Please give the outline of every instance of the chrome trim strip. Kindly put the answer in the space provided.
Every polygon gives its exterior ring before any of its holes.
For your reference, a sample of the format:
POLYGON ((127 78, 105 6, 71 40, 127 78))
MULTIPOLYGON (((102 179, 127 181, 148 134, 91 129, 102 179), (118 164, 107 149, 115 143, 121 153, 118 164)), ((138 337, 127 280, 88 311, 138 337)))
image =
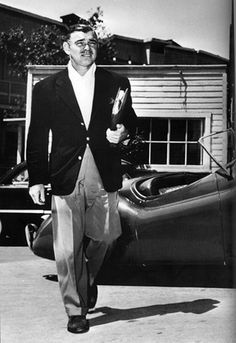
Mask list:
POLYGON ((0 209, 0 213, 9 214, 40 214, 44 215, 51 214, 51 210, 39 210, 41 209, 37 210, 36 209, 34 210, 30 210, 24 209, 26 210, 16 209, 12 210, 4 209, 0 209))

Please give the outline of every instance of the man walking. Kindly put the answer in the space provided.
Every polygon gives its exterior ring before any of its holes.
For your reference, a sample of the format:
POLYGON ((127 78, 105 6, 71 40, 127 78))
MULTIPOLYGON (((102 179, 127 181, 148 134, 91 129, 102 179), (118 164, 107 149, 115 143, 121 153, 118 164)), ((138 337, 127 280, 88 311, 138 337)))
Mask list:
POLYGON ((122 185, 120 153, 118 143, 134 133, 136 118, 132 105, 130 94, 130 87, 128 79, 107 71, 102 68, 97 67, 95 63, 98 45, 96 32, 90 26, 78 25, 69 30, 62 47, 69 58, 67 69, 46 78, 35 85, 33 90, 31 120, 27 142, 27 160, 29 175, 29 192, 35 204, 43 204, 45 200, 44 184, 50 183, 52 188, 52 209, 54 249, 60 290, 68 319, 67 330, 74 333, 81 333, 89 330, 89 323, 85 316, 89 309, 95 306, 97 295, 96 277, 108 250, 121 233, 120 219, 117 207, 118 203, 117 191, 122 185), (128 95, 124 106, 123 121, 119 123, 114 131, 109 129, 113 103, 118 89, 124 90, 128 88, 128 95), (49 138, 50 130, 52 139, 50 155, 48 154, 49 138))

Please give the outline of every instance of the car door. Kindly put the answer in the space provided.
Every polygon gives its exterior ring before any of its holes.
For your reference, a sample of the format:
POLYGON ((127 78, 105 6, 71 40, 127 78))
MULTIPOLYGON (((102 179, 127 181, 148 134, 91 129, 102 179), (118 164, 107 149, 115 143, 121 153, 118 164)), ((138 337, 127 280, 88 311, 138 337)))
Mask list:
POLYGON ((216 178, 215 174, 211 174, 185 187, 154 197, 145 197, 138 213, 137 226, 138 241, 141 259, 145 265, 160 263, 215 263, 224 261, 224 255, 219 194, 217 188, 216 178))

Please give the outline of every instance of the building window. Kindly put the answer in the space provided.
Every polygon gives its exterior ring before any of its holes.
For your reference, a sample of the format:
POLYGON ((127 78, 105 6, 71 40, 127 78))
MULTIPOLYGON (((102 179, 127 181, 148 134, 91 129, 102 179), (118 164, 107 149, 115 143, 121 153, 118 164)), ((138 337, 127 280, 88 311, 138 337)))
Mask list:
POLYGON ((142 163, 160 166, 177 166, 182 167, 195 166, 199 166, 203 165, 203 152, 197 140, 204 134, 204 118, 138 118, 138 134, 141 135, 145 142, 141 155, 141 159, 142 163))

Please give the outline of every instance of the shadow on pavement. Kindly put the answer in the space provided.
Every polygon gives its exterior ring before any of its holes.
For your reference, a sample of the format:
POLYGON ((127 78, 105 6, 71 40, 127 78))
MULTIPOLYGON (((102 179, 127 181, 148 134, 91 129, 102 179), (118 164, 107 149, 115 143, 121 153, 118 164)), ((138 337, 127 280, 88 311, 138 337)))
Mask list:
POLYGON ((102 313, 102 315, 98 317, 90 319, 90 325, 93 326, 101 325, 117 321, 135 321, 136 319, 159 315, 161 316, 166 314, 182 312, 183 313, 189 313, 200 314, 205 313, 212 310, 217 307, 220 302, 218 300, 208 299, 199 299, 194 301, 177 303, 173 303, 161 305, 154 305, 150 306, 133 308, 129 309, 122 309, 107 307, 101 307, 96 309, 93 313, 102 313))

